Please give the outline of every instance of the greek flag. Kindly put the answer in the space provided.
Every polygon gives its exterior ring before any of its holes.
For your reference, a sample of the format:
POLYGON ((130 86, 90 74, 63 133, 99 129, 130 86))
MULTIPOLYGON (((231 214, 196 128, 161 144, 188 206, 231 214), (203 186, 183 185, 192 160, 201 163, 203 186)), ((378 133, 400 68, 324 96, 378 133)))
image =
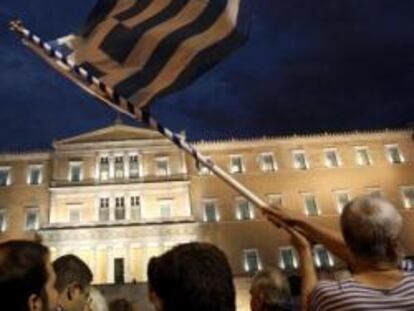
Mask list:
POLYGON ((54 48, 64 55, 75 67, 98 79, 113 90, 115 97, 120 96, 126 99, 137 108, 144 108, 160 97, 185 87, 240 46, 246 41, 249 28, 249 10, 245 0, 99 0, 89 16, 84 26, 78 34, 72 34, 49 43, 54 48))

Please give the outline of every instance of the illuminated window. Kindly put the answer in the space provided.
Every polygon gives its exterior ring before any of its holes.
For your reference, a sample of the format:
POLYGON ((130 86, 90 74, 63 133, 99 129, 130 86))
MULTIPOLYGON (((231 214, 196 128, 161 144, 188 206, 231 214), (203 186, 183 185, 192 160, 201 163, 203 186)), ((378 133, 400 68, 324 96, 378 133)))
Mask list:
POLYGON ((239 220, 249 220, 254 218, 254 212, 253 208, 249 202, 246 199, 242 198, 237 198, 236 201, 236 218, 239 220))
POLYGON ((109 161, 108 157, 102 157, 100 158, 99 173, 100 179, 104 181, 109 179, 109 161))
POLYGON ((334 261, 332 255, 328 252, 324 246, 320 245, 315 245, 313 249, 315 265, 319 268, 326 268, 334 266, 334 261))
POLYGON ((11 171, 10 167, 0 167, 0 186, 9 186, 11 183, 11 171))
POLYGON ((274 205, 281 207, 283 205, 282 196, 281 194, 268 194, 267 196, 267 200, 269 204, 274 205))
POLYGON ((107 197, 101 197, 99 201, 99 220, 102 221, 108 221, 109 219, 110 213, 109 198, 107 197))
POLYGON ((276 164, 274 160, 274 157, 272 153, 262 153, 260 156, 260 167, 263 172, 272 172, 276 170, 276 164))
POLYGON ((115 177, 116 179, 120 179, 124 178, 124 160, 123 156, 116 156, 115 159, 115 177))
POLYGON ((69 180, 72 182, 79 182, 83 180, 83 173, 82 166, 82 162, 77 161, 75 162, 70 162, 69 166, 70 170, 69 180))
POLYGON ((39 208, 37 207, 30 207, 26 209, 26 220, 25 229, 29 231, 32 230, 38 230, 39 228, 39 208))
POLYGON ((233 173, 242 173, 244 172, 243 161, 242 156, 238 155, 233 155, 231 156, 230 157, 230 172, 233 173))
POLYGON ((398 146, 399 145, 386 145, 387 157, 389 162, 395 164, 399 164, 404 162, 404 158, 398 146))
POLYGON ((406 208, 414 208, 414 186, 410 186, 408 187, 403 187, 401 191, 402 191, 402 194, 404 206, 406 208))
POLYGON ((338 213, 341 214, 343 209, 350 201, 350 196, 348 192, 342 191, 336 191, 335 194, 336 205, 338 213))
POLYGON ((139 172, 139 160, 138 155, 130 155, 129 160, 129 174, 131 178, 135 178, 139 177, 140 173, 139 172))
POLYGON ((124 197, 116 197, 115 200, 115 220, 124 220, 125 218, 125 202, 124 197))
POLYGON ((282 247, 280 248, 279 249, 279 267, 284 270, 292 270, 297 268, 298 266, 298 260, 296 256, 295 250, 291 247, 282 247))
POLYGON ((170 175, 169 158, 165 157, 161 157, 163 158, 157 158, 156 161, 156 175, 159 176, 166 176, 170 175))
POLYGON ((205 221, 208 222, 217 222, 219 219, 218 212, 217 201, 215 200, 207 200, 203 202, 204 218, 205 221))
MULTIPOLYGON (((210 169, 206 166, 201 163, 200 161, 196 161, 196 165, 199 175, 210 175, 211 173, 210 169)), ((207 160, 211 160, 211 157, 206 157, 207 160)))
POLYGON ((255 272, 261 270, 262 268, 261 259, 260 261, 259 253, 257 249, 249 249, 243 251, 244 259, 244 268, 246 272, 255 272))
POLYGON ((319 211, 315 197, 313 194, 304 194, 303 196, 305 208, 305 214, 309 216, 316 216, 320 214, 319 211))
POLYGON ((132 196, 130 197, 131 215, 131 219, 133 220, 137 220, 141 218, 141 209, 140 196, 132 196))
POLYGON ((324 150, 325 158, 325 163, 326 167, 331 168, 339 167, 341 165, 337 150, 332 148, 330 149, 326 149, 324 150))
POLYGON ((355 156, 356 164, 360 166, 370 166, 372 163, 372 161, 370 156, 368 147, 363 146, 361 147, 355 147, 355 156))
POLYGON ((41 165, 31 165, 29 167, 27 179, 28 184, 33 185, 40 185, 42 182, 42 170, 43 170, 41 165))
POLYGON ((293 158, 293 160, 294 168, 302 170, 306 170, 309 169, 309 166, 305 151, 303 150, 294 150, 292 154, 293 158))
POLYGON ((0 210, 0 233, 2 233, 6 231, 7 229, 7 213, 6 209, 2 208, 0 210))

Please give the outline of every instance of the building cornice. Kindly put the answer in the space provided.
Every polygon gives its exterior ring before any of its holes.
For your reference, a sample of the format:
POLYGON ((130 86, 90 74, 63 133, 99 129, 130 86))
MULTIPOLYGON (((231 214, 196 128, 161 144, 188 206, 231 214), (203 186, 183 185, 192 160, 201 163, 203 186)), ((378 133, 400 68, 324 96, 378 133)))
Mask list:
POLYGON ((43 161, 50 160, 52 157, 52 151, 26 151, 24 152, 0 152, 0 161, 43 161))
POLYGON ((270 145, 282 145, 287 144, 292 145, 294 144, 299 145, 313 143, 326 143, 343 142, 352 140, 353 142, 370 140, 374 139, 383 141, 384 140, 400 139, 405 136, 408 139, 412 139, 413 134, 413 130, 409 129, 385 129, 381 130, 376 130, 354 131, 335 133, 323 133, 299 135, 273 136, 269 137, 238 139, 217 140, 205 141, 203 140, 191 142, 196 148, 209 150, 220 149, 252 147, 267 147, 270 145))

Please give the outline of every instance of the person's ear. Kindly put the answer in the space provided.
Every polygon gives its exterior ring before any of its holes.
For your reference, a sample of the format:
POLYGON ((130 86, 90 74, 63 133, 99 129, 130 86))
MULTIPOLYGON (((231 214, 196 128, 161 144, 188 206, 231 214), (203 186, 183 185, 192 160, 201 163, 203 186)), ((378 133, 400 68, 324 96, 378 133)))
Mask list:
POLYGON ((71 283, 67 288, 67 297, 69 301, 73 300, 77 294, 79 294, 80 289, 77 283, 71 283))
POLYGON ((28 302, 28 307, 29 311, 41 311, 43 306, 42 303, 42 302, 39 296, 35 294, 31 294, 29 297, 28 302))

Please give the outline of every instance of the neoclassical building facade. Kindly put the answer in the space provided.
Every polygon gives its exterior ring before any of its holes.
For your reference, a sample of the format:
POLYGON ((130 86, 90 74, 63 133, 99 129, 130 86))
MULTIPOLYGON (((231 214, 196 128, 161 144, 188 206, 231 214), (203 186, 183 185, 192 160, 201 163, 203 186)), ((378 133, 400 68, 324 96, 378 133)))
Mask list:
MULTIPOLYGON (((192 241, 205 241, 214 243, 226 252, 236 277, 242 277, 264 267, 277 266, 293 274, 300 263, 285 234, 269 225, 251 204, 159 134, 151 130, 117 123, 102 129, 54 142, 51 150, 20 153, 0 153, 0 240, 37 232, 51 249, 54 258, 71 252, 81 257, 93 270, 95 283, 101 284, 146 281, 146 265, 151 256, 158 255, 177 244, 192 241)), ((414 255, 414 235, 411 228, 414 224, 414 150, 413 131, 406 129, 368 132, 265 138, 246 140, 195 142, 196 148, 226 169, 250 189, 269 202, 276 202, 284 208, 306 215, 313 221, 336 229, 342 206, 355 196, 370 193, 388 198, 399 208, 404 217, 405 226, 402 238, 408 255, 414 255)), ((337 268, 342 264, 320 245, 314 245, 315 265, 320 268, 337 268)))

